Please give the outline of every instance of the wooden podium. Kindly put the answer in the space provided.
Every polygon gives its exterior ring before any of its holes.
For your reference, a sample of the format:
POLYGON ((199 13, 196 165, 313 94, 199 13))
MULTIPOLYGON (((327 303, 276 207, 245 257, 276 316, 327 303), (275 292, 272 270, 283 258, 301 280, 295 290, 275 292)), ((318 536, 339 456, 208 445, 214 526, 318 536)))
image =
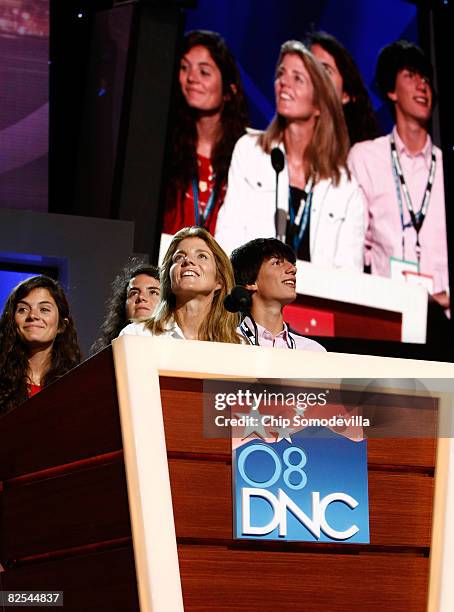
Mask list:
POLYGON ((453 610, 454 590, 449 574, 454 558, 452 537, 454 504, 454 453, 452 440, 432 437, 438 421, 443 421, 443 431, 453 431, 449 387, 454 365, 346 355, 311 353, 156 338, 122 337, 114 342, 114 351, 106 349, 0 420, 1 542, 1 590, 64 590, 64 609, 85 612, 115 611, 172 612, 179 610, 214 612, 231 610, 328 612, 338 611, 445 612, 453 610), (232 539, 231 456, 229 440, 204 438, 202 428, 204 378, 280 379, 282 384, 293 384, 304 376, 314 386, 321 379, 348 386, 348 379, 392 378, 397 410, 411 412, 411 391, 405 391, 405 377, 432 379, 435 386, 423 411, 427 437, 370 439, 368 445, 371 543, 366 545, 236 541, 232 539))

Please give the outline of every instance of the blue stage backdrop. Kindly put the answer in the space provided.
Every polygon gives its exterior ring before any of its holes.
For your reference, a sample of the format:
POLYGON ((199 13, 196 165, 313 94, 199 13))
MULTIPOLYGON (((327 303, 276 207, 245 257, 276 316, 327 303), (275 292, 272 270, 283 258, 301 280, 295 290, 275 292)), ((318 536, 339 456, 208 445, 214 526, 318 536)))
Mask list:
POLYGON ((64 257, 49 257, 24 253, 10 253, 0 252, 0 315, 2 314, 5 303, 12 290, 21 282, 33 276, 43 274, 60 281, 67 291, 67 281, 68 277, 67 264, 67 259, 64 257))
POLYGON ((391 124, 391 118, 374 89, 373 78, 377 53, 386 44, 401 37, 418 43, 417 10, 415 4, 402 0, 321 0, 317 2, 306 2, 294 0, 231 0, 199 0, 197 10, 188 11, 186 30, 203 28, 220 32, 236 57, 240 66, 250 108, 251 127, 264 128, 272 117, 274 108, 273 79, 275 64, 281 43, 289 39, 303 39, 306 32, 312 29, 322 29, 336 36, 352 54, 359 67, 384 130, 387 131, 391 124))

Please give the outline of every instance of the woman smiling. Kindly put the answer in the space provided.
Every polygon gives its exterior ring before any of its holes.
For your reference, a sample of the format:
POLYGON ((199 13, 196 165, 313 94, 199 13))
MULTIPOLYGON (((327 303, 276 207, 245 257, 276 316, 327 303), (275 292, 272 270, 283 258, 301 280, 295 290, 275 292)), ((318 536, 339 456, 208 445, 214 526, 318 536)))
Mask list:
POLYGON ((165 335, 174 338, 239 343, 241 342, 236 330, 238 323, 237 316, 226 311, 223 305, 224 298, 234 286, 233 271, 227 256, 208 232, 200 227, 191 227, 180 230, 174 237, 164 258, 161 270, 161 298, 153 316, 147 322, 130 324, 119 334, 146 335, 144 336, 165 335))
POLYGON ((282 45, 277 64, 274 84, 276 105, 276 114, 265 132, 248 133, 239 140, 235 147, 229 172, 226 199, 219 213, 215 236, 222 247, 229 252, 252 239, 275 236, 293 248, 298 258, 325 267, 342 267, 363 271, 364 207, 360 189, 347 168, 348 136, 340 100, 327 73, 306 47, 298 41, 288 41, 282 45), (275 167, 281 171, 277 182, 275 167))
POLYGON ((185 226, 198 225, 214 233, 219 210, 224 200, 228 168, 235 143, 244 134, 247 123, 247 108, 239 72, 234 58, 221 36, 214 32, 199 30, 186 34, 184 38, 179 71, 179 85, 175 107, 172 117, 171 143, 166 164, 166 187, 163 229, 164 233, 173 234, 185 226))
POLYGON ((65 294, 60 285, 52 279, 44 276, 37 276, 23 281, 11 293, 5 305, 0 322, 0 412, 6 412, 21 403, 64 374, 80 362, 81 356, 76 333, 65 294))

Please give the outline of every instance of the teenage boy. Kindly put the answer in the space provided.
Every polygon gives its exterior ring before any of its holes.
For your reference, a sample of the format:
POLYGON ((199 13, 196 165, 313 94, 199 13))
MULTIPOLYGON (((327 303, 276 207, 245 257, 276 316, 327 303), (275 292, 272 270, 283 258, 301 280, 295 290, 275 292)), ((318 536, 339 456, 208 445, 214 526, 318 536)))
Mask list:
POLYGON ((250 316, 246 316, 241 323, 239 330, 248 342, 262 346, 315 351, 326 351, 319 343, 299 335, 289 329, 283 318, 283 307, 296 299, 296 257, 291 247, 274 238, 260 238, 251 241, 234 250, 231 255, 232 266, 234 270, 236 283, 243 286, 250 291, 252 302, 250 316))
POLYGON ((421 49, 412 43, 401 40, 384 47, 379 54, 376 70, 376 80, 395 117, 395 125, 390 135, 357 144, 350 150, 349 165, 364 193, 368 214, 365 261, 373 274, 410 279, 425 285, 435 301, 445 308, 449 306, 447 248, 442 157, 440 149, 433 145, 428 130, 435 96, 432 81, 432 67, 421 49))

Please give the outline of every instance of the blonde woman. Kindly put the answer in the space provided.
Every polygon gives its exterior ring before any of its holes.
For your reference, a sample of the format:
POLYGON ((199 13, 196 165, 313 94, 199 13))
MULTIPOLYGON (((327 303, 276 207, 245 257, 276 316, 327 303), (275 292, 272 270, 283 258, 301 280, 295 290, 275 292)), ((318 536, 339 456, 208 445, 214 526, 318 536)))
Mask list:
POLYGON ((164 258, 161 270, 161 290, 160 301, 153 316, 145 322, 129 324, 119 335, 128 334, 146 336, 166 335, 174 338, 223 342, 242 343, 236 329, 239 322, 237 316, 226 311, 223 305, 224 299, 234 286, 233 271, 228 257, 209 233, 201 227, 189 227, 181 230, 175 234, 164 258))
POLYGON ((330 78, 322 66, 301 42, 288 41, 282 45, 277 65, 275 83, 276 115, 265 132, 251 132, 242 137, 235 147, 229 172, 227 193, 224 205, 219 214, 215 237, 227 252, 254 238, 276 236, 276 203, 284 219, 282 239, 296 251, 298 259, 308 260, 320 266, 352 268, 362 272, 364 239, 364 206, 358 185, 350 175, 346 164, 349 142, 342 107, 330 78), (282 164, 276 198, 276 173, 272 163, 272 150, 276 148, 282 164))

